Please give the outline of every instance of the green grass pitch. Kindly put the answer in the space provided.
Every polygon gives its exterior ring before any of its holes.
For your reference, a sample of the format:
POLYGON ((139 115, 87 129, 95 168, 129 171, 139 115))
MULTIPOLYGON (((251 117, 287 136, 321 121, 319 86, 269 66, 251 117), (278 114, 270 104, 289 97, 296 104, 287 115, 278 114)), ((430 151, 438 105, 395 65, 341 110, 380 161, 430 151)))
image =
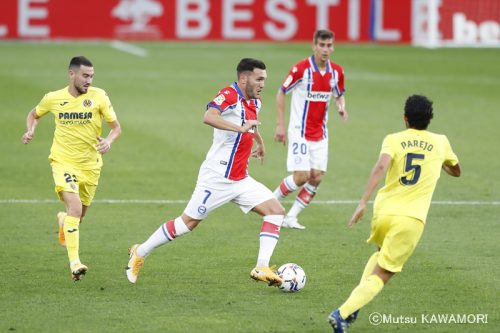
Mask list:
MULTIPOLYGON (((235 80, 235 64, 243 57, 263 58, 268 67, 260 129, 268 150, 264 165, 251 160, 250 174, 273 190, 285 174, 285 147, 273 142, 275 123, 275 92, 291 65, 310 54, 309 44, 227 43, 136 43, 148 52, 148 57, 139 57, 113 49, 106 43, 26 43, 0 42, 0 157, 0 332, 330 332, 326 319, 330 311, 345 300, 356 283, 373 248, 365 244, 372 210, 353 231, 345 228, 356 204, 313 204, 299 216, 307 231, 283 230, 272 263, 296 262, 304 268, 309 280, 301 292, 287 295, 248 278, 255 263, 261 219, 255 214, 244 215, 233 205, 224 206, 208 217, 193 233, 155 251, 148 259, 136 285, 130 285, 123 274, 129 245, 143 241, 166 219, 178 216, 184 208, 184 203, 104 203, 103 199, 132 200, 188 200, 195 185, 198 169, 210 144, 212 130, 201 122, 206 104, 219 89, 235 80), (106 157, 96 201, 81 227, 81 258, 91 269, 81 283, 71 282, 65 250, 57 245, 55 214, 63 205, 54 201, 53 184, 47 158, 54 129, 51 115, 42 119, 33 142, 24 147, 20 142, 27 112, 48 92, 67 85, 66 67, 71 56, 85 54, 95 63, 95 86, 107 89, 123 127, 123 134, 106 157), (12 200, 33 199, 41 202, 15 204, 12 200)), ((463 167, 462 178, 454 179, 443 174, 437 188, 422 240, 402 273, 395 277, 375 300, 366 306, 351 331, 356 332, 499 332, 499 313, 500 157, 500 90, 500 50, 485 49, 447 49, 431 50, 412 47, 338 44, 333 58, 345 68, 349 121, 343 124, 331 105, 330 122, 330 166, 315 200, 359 200, 385 134, 403 129, 402 106, 408 94, 427 94, 435 103, 435 118, 428 129, 447 134, 463 167), (420 322, 422 314, 487 314, 488 324, 444 324, 420 322), (418 319, 418 323, 389 323, 373 326, 368 319, 372 312, 418 319)))

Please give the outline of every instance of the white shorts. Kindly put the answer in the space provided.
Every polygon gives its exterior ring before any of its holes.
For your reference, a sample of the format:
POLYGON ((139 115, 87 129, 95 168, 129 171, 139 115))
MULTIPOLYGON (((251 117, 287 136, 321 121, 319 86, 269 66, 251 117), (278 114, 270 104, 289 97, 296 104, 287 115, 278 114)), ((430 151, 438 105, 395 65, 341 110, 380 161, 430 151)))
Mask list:
POLYGON ((198 177, 196 187, 189 202, 186 207, 184 213, 192 218, 200 220, 205 219, 211 211, 229 202, 233 202, 238 205, 243 212, 247 213, 256 206, 268 200, 275 198, 273 193, 265 186, 249 176, 242 180, 238 181, 229 180, 210 169, 201 168, 198 177))
POLYGON ((328 139, 324 139, 320 141, 308 141, 299 135, 295 135, 290 132, 288 134, 288 145, 287 166, 288 172, 301 171, 308 171, 312 169, 323 171, 327 171, 328 157, 328 139))

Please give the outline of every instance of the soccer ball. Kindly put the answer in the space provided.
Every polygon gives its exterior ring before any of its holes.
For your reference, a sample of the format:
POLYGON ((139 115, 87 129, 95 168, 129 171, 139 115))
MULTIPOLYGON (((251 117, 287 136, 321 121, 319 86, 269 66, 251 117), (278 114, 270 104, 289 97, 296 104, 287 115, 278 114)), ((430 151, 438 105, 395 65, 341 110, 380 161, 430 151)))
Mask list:
POLYGON ((303 269, 298 265, 294 263, 287 263, 278 268, 277 275, 281 277, 283 280, 282 284, 279 287, 280 290, 284 292, 296 292, 300 290, 305 286, 306 280, 306 275, 303 269))

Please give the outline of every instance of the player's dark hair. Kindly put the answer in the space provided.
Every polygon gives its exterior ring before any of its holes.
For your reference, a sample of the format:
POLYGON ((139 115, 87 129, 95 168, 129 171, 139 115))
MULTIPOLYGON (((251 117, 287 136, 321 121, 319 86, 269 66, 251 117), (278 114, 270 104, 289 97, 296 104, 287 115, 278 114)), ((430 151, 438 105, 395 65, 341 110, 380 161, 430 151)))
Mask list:
POLYGON ((313 40, 314 44, 318 44, 317 43, 320 38, 321 40, 330 39, 334 40, 335 38, 335 36, 333 32, 329 30, 324 29, 322 30, 317 30, 314 34, 313 40))
POLYGON ((252 71, 256 68, 264 70, 266 69, 266 65, 261 60, 250 58, 245 58, 241 59, 237 66, 237 76, 239 77, 241 73, 248 71, 252 71))
POLYGON ((408 121, 409 127, 420 130, 426 130, 430 122, 433 117, 433 102, 426 97, 421 95, 411 95, 406 101, 404 109, 404 114, 408 121))
POLYGON ((80 68, 80 66, 94 67, 93 66, 93 65, 89 59, 83 56, 76 56, 71 59, 69 66, 69 68, 80 68))

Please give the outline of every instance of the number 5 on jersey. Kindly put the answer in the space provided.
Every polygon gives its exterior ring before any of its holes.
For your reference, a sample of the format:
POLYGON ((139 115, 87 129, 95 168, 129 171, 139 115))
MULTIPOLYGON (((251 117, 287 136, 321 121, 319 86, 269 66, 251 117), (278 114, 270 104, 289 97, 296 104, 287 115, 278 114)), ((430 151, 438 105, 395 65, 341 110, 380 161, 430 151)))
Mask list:
POLYGON ((417 164, 414 164, 414 162, 418 162, 418 160, 424 160, 425 156, 424 154, 407 153, 406 157, 405 169, 404 171, 405 173, 414 171, 413 172, 413 176, 409 180, 407 176, 405 176, 400 178, 400 183, 403 185, 415 185, 418 181, 420 177, 421 173, 421 165, 417 164))

